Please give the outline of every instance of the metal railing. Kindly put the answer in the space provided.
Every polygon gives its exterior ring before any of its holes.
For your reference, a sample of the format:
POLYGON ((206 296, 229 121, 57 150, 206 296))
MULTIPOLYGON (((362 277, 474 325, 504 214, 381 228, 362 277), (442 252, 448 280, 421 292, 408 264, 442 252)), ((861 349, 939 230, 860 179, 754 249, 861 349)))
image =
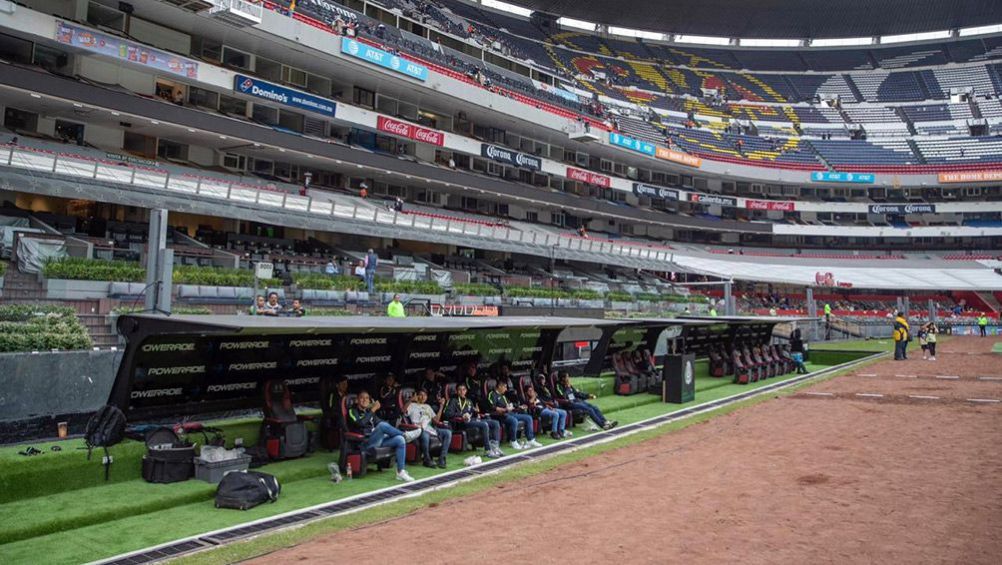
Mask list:
POLYGON ((76 179, 161 190, 190 197, 195 196, 236 203, 353 220, 460 236, 482 238, 549 248, 669 263, 672 254, 669 248, 638 243, 615 241, 551 233, 533 229, 523 230, 501 224, 493 225, 482 222, 411 214, 369 204, 348 204, 308 197, 235 181, 186 173, 176 173, 163 169, 133 165, 28 147, 0 145, 0 165, 17 169, 63 176, 76 179))

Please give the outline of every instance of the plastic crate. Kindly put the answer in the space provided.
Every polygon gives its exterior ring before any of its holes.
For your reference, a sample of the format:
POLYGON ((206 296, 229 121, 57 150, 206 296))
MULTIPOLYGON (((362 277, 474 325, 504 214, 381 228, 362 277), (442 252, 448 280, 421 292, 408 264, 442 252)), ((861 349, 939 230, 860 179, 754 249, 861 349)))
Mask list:
POLYGON ((232 459, 215 462, 207 462, 199 458, 194 458, 195 472, 195 478, 213 484, 218 484, 226 473, 233 471, 243 471, 248 469, 252 458, 250 455, 244 454, 232 459))

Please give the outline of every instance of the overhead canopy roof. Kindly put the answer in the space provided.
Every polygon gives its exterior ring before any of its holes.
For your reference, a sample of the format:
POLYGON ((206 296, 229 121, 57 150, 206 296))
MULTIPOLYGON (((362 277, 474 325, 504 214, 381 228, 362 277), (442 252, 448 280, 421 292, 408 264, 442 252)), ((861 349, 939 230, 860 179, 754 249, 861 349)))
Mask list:
POLYGON ((760 38, 822 38, 904 34, 1002 23, 1002 3, 997 0, 860 0, 622 0, 615 2, 603 0, 506 0, 511 3, 534 10, 597 23, 658 32, 729 37, 760 38))

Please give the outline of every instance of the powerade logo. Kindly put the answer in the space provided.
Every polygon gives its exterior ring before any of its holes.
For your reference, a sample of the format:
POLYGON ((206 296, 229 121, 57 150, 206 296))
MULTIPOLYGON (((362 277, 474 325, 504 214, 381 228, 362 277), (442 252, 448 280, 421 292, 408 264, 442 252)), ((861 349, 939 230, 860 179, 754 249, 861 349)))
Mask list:
POLYGON ((332 366, 338 365, 339 361, 337 358, 323 358, 319 359, 298 360, 295 367, 309 367, 332 366))
POLYGON ((205 365, 200 366, 188 366, 166 367, 156 367, 148 369, 147 376, 161 376, 168 375, 172 376, 190 374, 205 374, 205 365))
POLYGON ((332 345, 332 339, 307 339, 305 340, 293 340, 289 342, 289 346, 294 348, 309 347, 328 347, 332 345))
POLYGON ((228 365, 228 371, 234 372, 247 371, 268 370, 277 369, 277 362, 271 362, 238 363, 228 365))
POLYGON ((290 379, 286 379, 285 382, 288 386, 297 386, 304 385, 315 384, 319 382, 319 377, 301 377, 303 378, 290 379))
POLYGON ((253 382, 246 382, 242 383, 218 384, 207 386, 207 392, 211 393, 220 392, 230 392, 244 390, 253 390, 256 388, 257 384, 253 382))
POLYGON ((392 356, 386 355, 382 356, 368 356, 360 357, 356 358, 356 363, 371 363, 386 362, 390 361, 391 357, 392 356))
POLYGON ((248 342, 220 342, 220 350, 236 350, 259 349, 265 349, 270 346, 270 342, 266 341, 252 341, 248 342))
POLYGON ((386 345, 386 338, 355 338, 350 341, 350 345, 386 345))
POLYGON ((139 391, 133 391, 129 394, 132 399, 147 399, 163 397, 178 396, 182 394, 183 392, 182 388, 170 388, 166 389, 154 389, 139 391))
POLYGON ((409 355, 409 359, 434 359, 439 357, 440 353, 436 351, 430 352, 414 352, 409 355))
POLYGON ((142 352, 189 352, 195 350, 195 343, 187 343, 150 344, 142 345, 142 352))

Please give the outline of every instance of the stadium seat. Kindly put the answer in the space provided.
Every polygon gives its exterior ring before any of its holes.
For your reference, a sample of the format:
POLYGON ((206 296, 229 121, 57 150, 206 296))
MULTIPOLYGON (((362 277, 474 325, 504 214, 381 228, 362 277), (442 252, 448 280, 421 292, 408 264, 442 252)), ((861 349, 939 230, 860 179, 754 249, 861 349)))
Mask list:
POLYGON ((383 446, 368 450, 363 449, 367 437, 363 435, 349 430, 347 425, 349 408, 355 403, 356 395, 350 394, 342 398, 340 409, 341 445, 339 452, 339 465, 341 473, 346 473, 350 464, 354 478, 366 475, 368 465, 375 464, 378 470, 382 470, 390 466, 394 453, 394 448, 383 446))
POLYGON ((290 390, 283 379, 268 380, 264 385, 264 420, 262 426, 260 441, 265 447, 269 457, 274 460, 288 459, 304 456, 310 449, 311 435, 308 431, 304 422, 312 420, 313 416, 297 415, 294 409, 290 390))

